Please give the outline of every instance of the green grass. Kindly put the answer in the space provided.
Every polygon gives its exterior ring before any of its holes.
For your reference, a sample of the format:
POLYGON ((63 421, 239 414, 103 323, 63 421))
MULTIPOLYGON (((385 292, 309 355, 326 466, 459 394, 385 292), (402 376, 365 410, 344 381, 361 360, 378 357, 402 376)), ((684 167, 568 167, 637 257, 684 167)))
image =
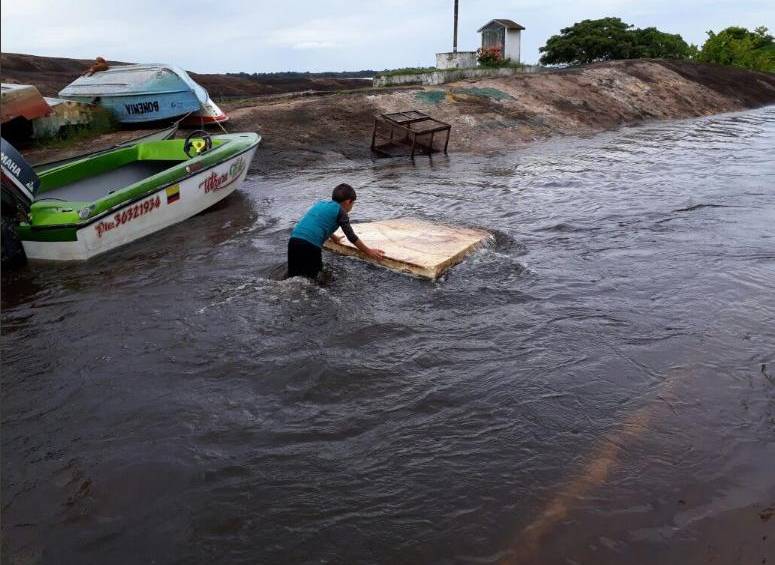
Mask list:
POLYGON ((438 70, 440 70, 435 67, 415 67, 413 68, 410 67, 406 68, 402 68, 382 71, 376 74, 375 78, 391 76, 396 76, 408 74, 423 74, 435 72, 438 70))
POLYGON ((504 68, 523 69, 531 65, 521 63, 517 63, 510 60, 505 61, 507 62, 492 66, 484 68, 504 68))

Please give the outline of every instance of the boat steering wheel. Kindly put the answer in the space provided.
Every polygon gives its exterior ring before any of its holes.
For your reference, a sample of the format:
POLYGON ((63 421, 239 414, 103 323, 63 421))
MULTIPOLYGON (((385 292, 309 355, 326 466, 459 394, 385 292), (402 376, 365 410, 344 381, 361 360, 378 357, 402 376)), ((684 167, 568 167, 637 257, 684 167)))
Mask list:
POLYGON ((184 153, 190 158, 192 158, 208 151, 212 148, 213 143, 210 134, 202 130, 196 130, 187 136, 183 147, 184 153), (191 153, 193 149, 194 154, 191 153))

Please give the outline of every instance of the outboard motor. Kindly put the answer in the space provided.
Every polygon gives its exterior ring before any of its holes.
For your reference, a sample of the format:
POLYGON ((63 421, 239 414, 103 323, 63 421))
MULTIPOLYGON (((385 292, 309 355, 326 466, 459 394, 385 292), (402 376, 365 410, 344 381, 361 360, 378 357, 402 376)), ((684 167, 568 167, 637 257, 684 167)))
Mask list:
POLYGON ((0 137, 0 178, 2 189, 2 266, 23 263, 26 259, 23 248, 15 229, 20 217, 26 215, 34 199, 40 184, 40 180, 35 172, 12 145, 0 137))
POLYGON ((27 212, 30 208, 40 184, 40 180, 35 172, 14 147, 4 139, 0 137, 0 154, 2 178, 2 191, 4 196, 7 194, 16 202, 18 207, 27 212))

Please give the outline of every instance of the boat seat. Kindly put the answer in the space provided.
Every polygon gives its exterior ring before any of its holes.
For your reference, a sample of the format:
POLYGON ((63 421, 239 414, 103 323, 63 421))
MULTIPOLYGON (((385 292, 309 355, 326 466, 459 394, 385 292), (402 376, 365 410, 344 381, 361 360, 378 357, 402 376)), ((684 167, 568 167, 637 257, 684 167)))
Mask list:
POLYGON ((112 170, 90 177, 82 179, 67 185, 38 194, 36 201, 48 199, 56 199, 66 201, 94 201, 116 191, 175 166, 179 162, 166 160, 141 160, 132 162, 112 170))

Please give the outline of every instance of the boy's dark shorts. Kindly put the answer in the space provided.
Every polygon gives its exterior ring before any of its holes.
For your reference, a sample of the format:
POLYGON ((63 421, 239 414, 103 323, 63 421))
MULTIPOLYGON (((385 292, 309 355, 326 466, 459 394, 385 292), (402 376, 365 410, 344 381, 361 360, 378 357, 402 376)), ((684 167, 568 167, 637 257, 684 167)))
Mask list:
POLYGON ((291 237, 288 243, 288 277, 302 276, 315 279, 322 268, 322 252, 321 248, 303 239, 291 237))

